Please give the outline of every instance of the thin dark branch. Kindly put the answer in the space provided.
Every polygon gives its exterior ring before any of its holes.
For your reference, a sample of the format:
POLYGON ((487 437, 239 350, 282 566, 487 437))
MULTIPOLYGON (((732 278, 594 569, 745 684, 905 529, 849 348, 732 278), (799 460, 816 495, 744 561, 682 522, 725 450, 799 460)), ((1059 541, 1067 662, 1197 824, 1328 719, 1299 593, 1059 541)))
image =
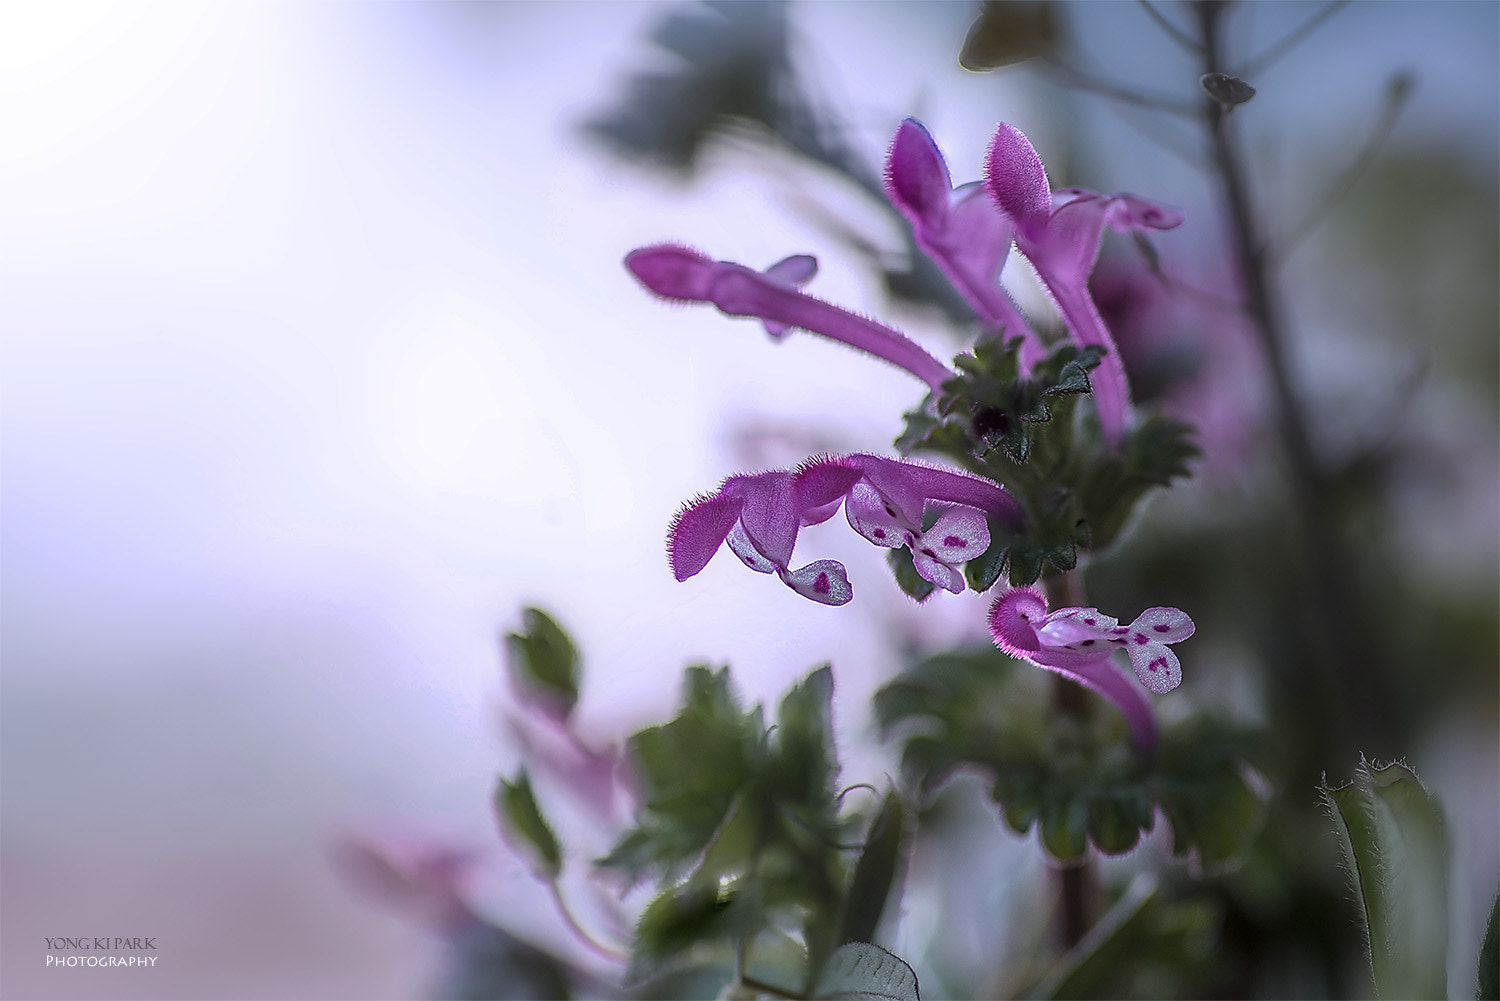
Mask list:
POLYGON ((1347 4, 1349 0, 1330 0, 1305 22, 1263 53, 1252 59, 1235 75, 1245 79, 1261 72, 1292 49, 1340 8, 1347 4))
POLYGON ((1177 27, 1148 0, 1138 0, 1139 4, 1164 32, 1175 42, 1192 53, 1201 53, 1200 43, 1177 27))
POLYGON ((1196 118, 1199 112, 1195 104, 1168 96, 1151 94, 1130 89, 1091 74, 1063 61, 1054 55, 1043 56, 1046 65, 1059 75, 1070 85, 1124 103, 1169 113, 1187 118, 1196 118))
POLYGON ((1212 155, 1208 149, 1202 148, 1179 136, 1171 135, 1159 127, 1165 123, 1149 119, 1143 120, 1136 109, 1111 103, 1104 105, 1125 124, 1143 138, 1195 170, 1204 171, 1211 169, 1212 155))
POLYGON ((1410 91, 1409 86, 1402 82, 1406 78, 1398 77, 1393 83, 1381 117, 1369 138, 1356 156, 1334 181, 1293 232, 1281 241, 1273 253, 1278 261, 1283 259, 1325 219, 1332 206, 1346 196, 1375 159, 1391 132, 1410 91))
MULTIPOLYGON (((1216 164, 1236 259, 1247 300, 1247 312, 1264 350, 1278 417, 1277 426, 1301 523, 1299 546, 1304 550, 1308 576, 1298 584, 1304 590, 1303 605, 1319 610, 1307 626, 1314 659, 1328 668, 1309 681, 1317 699, 1345 711, 1329 713, 1326 739, 1336 748, 1386 745, 1390 725, 1370 683, 1371 674, 1378 678, 1384 653, 1371 639, 1362 617, 1360 597, 1329 474, 1312 446, 1309 423, 1291 373, 1286 326, 1278 287, 1259 230, 1260 217, 1250 193, 1243 154, 1230 116, 1222 105, 1205 98, 1202 110, 1206 129, 1214 144, 1216 164)), ((1204 47, 1204 71, 1222 73, 1220 4, 1204 3, 1197 7, 1204 47)))

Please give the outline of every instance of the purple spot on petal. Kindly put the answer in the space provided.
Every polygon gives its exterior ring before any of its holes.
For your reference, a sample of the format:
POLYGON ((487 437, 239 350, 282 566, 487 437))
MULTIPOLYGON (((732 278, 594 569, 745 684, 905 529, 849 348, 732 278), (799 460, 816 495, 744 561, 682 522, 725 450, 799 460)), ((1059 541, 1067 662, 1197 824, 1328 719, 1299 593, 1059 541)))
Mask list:
POLYGON ((922 553, 930 558, 937 559, 937 554, 933 549, 929 548, 923 548, 921 551, 922 553))
POLYGON ((828 594, 831 590, 831 584, 827 573, 821 573, 817 576, 812 589, 819 594, 828 594))
POLYGON ((1124 635, 1129 632, 1128 627, 1117 627, 1112 630, 1113 634, 1120 636, 1124 635))
POLYGON ((1153 631, 1160 633, 1165 633, 1170 631, 1171 627, 1169 624, 1161 623, 1153 626, 1153 631))
POLYGON ((872 529, 872 534, 875 538, 880 539, 886 538, 886 533, 884 529, 878 528, 872 529))
POLYGON ((1132 638, 1137 645, 1144 645, 1150 642, 1149 638, 1145 635, 1141 633, 1135 633, 1132 638))
POLYGON ((943 544, 948 547, 961 548, 966 547, 967 544, 965 540, 955 535, 949 535, 944 537, 943 544))
POLYGON ((1165 658, 1158 658, 1149 662, 1148 669, 1154 673, 1167 666, 1167 662, 1165 658))
POLYGON ((1093 618, 1086 618, 1083 620, 1086 625, 1093 626, 1097 624, 1097 620, 1093 618))

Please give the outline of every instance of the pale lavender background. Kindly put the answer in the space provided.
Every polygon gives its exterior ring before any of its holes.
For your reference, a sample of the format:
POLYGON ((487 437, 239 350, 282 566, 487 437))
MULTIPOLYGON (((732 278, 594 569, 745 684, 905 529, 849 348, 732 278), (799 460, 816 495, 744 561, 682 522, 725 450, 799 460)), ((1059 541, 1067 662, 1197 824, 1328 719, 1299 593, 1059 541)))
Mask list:
MULTIPOLYGON (((754 326, 649 301, 617 264, 630 246, 671 236, 756 265, 804 249, 823 256, 820 294, 876 314, 886 309, 871 278, 787 206, 808 195, 781 164, 765 170, 729 154, 688 191, 618 165, 578 140, 575 123, 607 102, 620 75, 650 61, 634 41, 663 4, 261 4, 8 5, 0 13, 0 420, 3 695, 0 992, 9 997, 400 997, 422 990, 435 944, 402 920, 359 902, 326 866, 326 844, 341 832, 397 830, 479 845, 492 840, 486 798, 496 770, 515 761, 494 723, 502 695, 496 639, 523 602, 544 603, 575 629, 589 658, 584 725, 611 738, 667 711, 683 662, 731 660, 749 697, 770 698, 813 663, 840 663, 840 730, 858 737, 866 695, 893 663, 882 642, 900 625, 944 640, 976 633, 982 601, 944 598, 918 615, 888 581, 877 554, 835 525, 808 534, 808 551, 846 560, 859 598, 832 611, 719 560, 688 586, 669 579, 660 543, 675 507, 742 462, 731 428, 761 421, 809 435, 814 447, 882 448, 918 389, 908 378, 806 337, 773 349, 754 326), (153 971, 44 970, 45 935, 154 935, 161 960, 153 971)), ((1013 118, 1046 140, 1046 118, 1017 83, 960 75, 951 64, 970 6, 816 4, 797 13, 817 91, 853 118, 873 159, 901 114, 924 113, 968 181, 995 119, 1013 118)), ((1403 136, 1471 134, 1481 156, 1495 156, 1495 7, 1385 4, 1346 12, 1341 45, 1283 63, 1284 82, 1346 59, 1351 70, 1416 65, 1424 81, 1403 136)), ((1379 85, 1350 83, 1345 92, 1270 92, 1287 157, 1320 152, 1327 117, 1359 122, 1379 85)), ((1193 205, 1190 175, 1175 176, 1121 144, 1112 184, 1193 205)), ((517 867, 500 867, 490 899, 496 914, 533 914, 539 938, 562 936, 517 867)), ((1090 8, 1088 28, 1126 52, 1143 23, 1127 4, 1090 8)), ((887 225, 842 192, 814 189, 873 238, 895 244, 887 225)), ((1255 27, 1267 37, 1308 10, 1265 5, 1255 27)), ((1493 886, 1493 840, 1470 845, 1493 886)), ((761 461, 800 459, 794 442, 761 461)), ((1101 144, 1121 126, 1101 113, 1101 144)))

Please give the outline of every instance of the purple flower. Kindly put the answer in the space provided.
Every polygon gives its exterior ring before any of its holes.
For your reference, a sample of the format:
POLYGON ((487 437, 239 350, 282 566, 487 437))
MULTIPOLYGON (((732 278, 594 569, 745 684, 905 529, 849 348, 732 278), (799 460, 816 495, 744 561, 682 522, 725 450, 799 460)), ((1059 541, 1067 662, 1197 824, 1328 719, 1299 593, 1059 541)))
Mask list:
POLYGON ((1006 653, 1064 675, 1095 690, 1115 704, 1125 716, 1137 744, 1146 750, 1155 745, 1155 724, 1148 702, 1111 661, 1115 650, 1125 648, 1140 684, 1158 695, 1174 689, 1181 681, 1180 661, 1167 645, 1189 638, 1195 632, 1192 620, 1177 608, 1150 607, 1128 626, 1120 626, 1117 620, 1092 608, 1068 607, 1049 613, 1045 596, 1033 587, 1013 589, 995 600, 988 616, 994 642, 1006 653))
POLYGON ((797 327, 837 340, 902 368, 928 384, 935 392, 955 374, 945 365, 900 332, 801 292, 796 285, 810 278, 816 267, 816 260, 803 254, 787 258, 762 273, 732 262, 716 261, 693 249, 673 244, 658 244, 637 249, 626 256, 625 265, 648 290, 668 300, 711 303, 729 315, 758 317, 774 337, 781 337, 789 327, 797 327))
POLYGON ((1010 220, 999 212, 978 181, 953 189, 949 170, 929 131, 915 119, 904 120, 893 139, 886 161, 886 188, 890 201, 910 221, 917 245, 936 262, 985 325, 1006 338, 1021 337, 1020 364, 1028 372, 1045 354, 1045 346, 999 283, 1015 230, 1010 220))
POLYGON ((668 530, 668 557, 676 580, 682 581, 700 572, 724 542, 751 570, 776 574, 797 593, 826 604, 841 605, 853 598, 844 566, 833 560, 818 560, 798 570, 789 569, 799 527, 826 522, 843 502, 850 525, 868 540, 884 546, 912 545, 915 566, 925 579, 958 593, 965 583, 957 564, 984 554, 990 544, 987 515, 1014 529, 1024 519, 1019 505, 1004 489, 987 480, 915 462, 862 454, 814 459, 791 471, 780 470, 730 477, 714 492, 686 504, 668 530), (942 506, 935 523, 925 533, 921 528, 930 503, 942 506))
POLYGON ((1124 367, 1088 290, 1088 279, 1098 254, 1103 229, 1107 225, 1118 231, 1173 229, 1183 221, 1181 212, 1126 194, 1102 195, 1076 187, 1051 191, 1044 165, 1027 137, 1012 125, 1001 123, 989 147, 985 187, 994 201, 1014 224, 1017 250, 1029 259, 1057 305, 1076 341, 1083 346, 1101 346, 1108 352, 1090 380, 1103 431, 1108 439, 1120 443, 1128 429, 1130 398, 1124 367))

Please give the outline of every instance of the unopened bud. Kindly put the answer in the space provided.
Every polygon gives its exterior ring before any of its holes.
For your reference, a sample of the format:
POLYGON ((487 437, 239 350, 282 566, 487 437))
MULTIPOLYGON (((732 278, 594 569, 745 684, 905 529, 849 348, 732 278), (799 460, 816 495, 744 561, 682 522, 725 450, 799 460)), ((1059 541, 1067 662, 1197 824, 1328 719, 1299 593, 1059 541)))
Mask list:
POLYGON ((1202 75, 1200 84, 1206 93, 1218 103, 1227 109, 1248 102, 1256 93, 1255 89, 1240 78, 1221 73, 1215 72, 1202 75))

